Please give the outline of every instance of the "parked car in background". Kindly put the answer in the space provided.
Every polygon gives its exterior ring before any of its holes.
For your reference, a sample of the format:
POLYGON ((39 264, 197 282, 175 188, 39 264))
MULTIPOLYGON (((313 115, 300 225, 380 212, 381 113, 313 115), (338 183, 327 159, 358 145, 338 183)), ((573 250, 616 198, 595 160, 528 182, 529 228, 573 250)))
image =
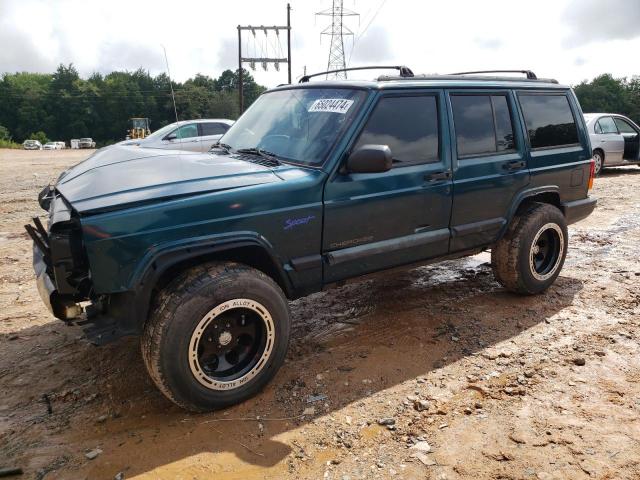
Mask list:
POLYGON ((47 142, 43 147, 44 150, 60 150, 61 148, 60 143, 58 142, 47 142))
POLYGON ((634 164, 640 164, 640 127, 627 117, 618 114, 600 113, 589 113, 584 115, 589 133, 595 164, 596 176, 606 167, 634 164))
POLYGON ((23 149, 28 150, 42 150, 42 145, 39 141, 35 140, 28 139, 23 142, 23 149))
POLYGON ((194 151, 199 152, 206 152, 222 137, 234 122, 233 120, 225 119, 199 119, 195 120, 182 121, 170 124, 160 129, 143 139, 139 139, 125 140, 118 145, 134 145, 145 148, 153 148, 194 151))
POLYGON ((58 144, 60 150, 61 149, 66 149, 66 143, 63 141, 58 141, 54 143, 58 144))
POLYGON ((83 149, 92 149, 96 147, 96 143, 91 139, 93 138, 80 138, 78 142, 78 148, 83 149))

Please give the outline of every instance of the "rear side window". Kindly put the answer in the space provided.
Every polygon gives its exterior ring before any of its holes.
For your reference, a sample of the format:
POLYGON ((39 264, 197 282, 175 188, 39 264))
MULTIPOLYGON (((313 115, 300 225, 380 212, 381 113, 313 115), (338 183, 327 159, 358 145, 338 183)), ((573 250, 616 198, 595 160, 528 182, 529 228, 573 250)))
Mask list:
POLYGON ((511 116, 506 95, 452 95, 451 99, 455 128, 458 156, 460 157, 510 151, 515 148, 511 116))
POLYGON ((201 123, 200 125, 202 133, 201 134, 202 136, 219 135, 225 134, 229 127, 225 124, 219 123, 201 123))
POLYGON ((566 95, 542 94, 519 94, 519 100, 521 105, 530 142, 532 148, 538 148, 573 145, 578 143, 577 127, 566 95))
POLYGON ((397 97, 385 97, 381 98, 367 122, 357 142, 355 149, 365 144, 377 144, 388 145, 393 156, 394 168, 418 164, 433 163, 439 161, 439 138, 437 100, 435 96, 428 96, 397 97))

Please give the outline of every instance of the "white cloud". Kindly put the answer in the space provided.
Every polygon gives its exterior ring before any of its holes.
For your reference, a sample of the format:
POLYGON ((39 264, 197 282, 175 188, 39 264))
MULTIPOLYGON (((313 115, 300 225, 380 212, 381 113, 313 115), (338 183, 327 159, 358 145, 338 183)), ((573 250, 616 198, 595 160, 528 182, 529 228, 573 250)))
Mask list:
MULTIPOLYGON (((427 2, 423 0, 346 0, 344 6, 362 13, 360 24, 354 16, 345 20, 356 34, 355 51, 351 54, 351 40, 345 40, 345 51, 353 66, 379 62, 409 65, 414 72, 441 73, 464 70, 501 68, 534 70, 539 76, 554 77, 565 83, 576 83, 604 72, 619 76, 638 75, 637 62, 629 61, 629 56, 610 53, 640 51, 640 25, 637 16, 640 0, 612 0, 617 5, 628 5, 617 14, 600 15, 586 8, 593 4, 611 5, 603 0, 540 0, 536 2, 511 0, 427 2), (578 33, 598 39, 590 43, 575 41, 568 46, 567 39, 575 38, 578 33), (600 16, 602 28, 592 28, 600 16), (636 18, 632 26, 627 20, 622 17, 636 18)), ((199 73, 217 77, 225 68, 237 69, 237 24, 284 24, 286 19, 286 1, 262 0, 197 0, 132 2, 123 0, 92 2, 77 0, 0 0, 0 71, 53 71, 59 63, 74 63, 84 76, 96 71, 148 69, 153 75, 165 71, 161 43, 167 47, 173 78, 183 80, 199 73)), ((330 0, 290 0, 292 5, 293 45, 293 75, 299 78, 305 66, 309 73, 326 69, 330 39, 320 40, 320 32, 328 25, 329 17, 315 17, 313 13, 330 7, 330 0)), ((270 86, 286 82, 286 66, 276 73, 271 64, 265 73, 259 65, 254 75, 258 82, 270 86)), ((264 35, 257 32, 255 41, 247 36, 248 48, 265 48, 264 35)), ((372 78, 371 72, 363 72, 358 78, 372 78)), ((286 48, 286 35, 282 32, 281 47, 286 48)))

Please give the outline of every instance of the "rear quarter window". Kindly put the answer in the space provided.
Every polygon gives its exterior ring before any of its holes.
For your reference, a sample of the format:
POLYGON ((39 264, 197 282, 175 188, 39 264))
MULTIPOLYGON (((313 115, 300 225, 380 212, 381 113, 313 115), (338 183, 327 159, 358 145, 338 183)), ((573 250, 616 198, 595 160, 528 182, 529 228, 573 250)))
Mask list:
POLYGON ((531 147, 535 149, 540 148, 574 145, 579 143, 576 123, 567 96, 563 94, 552 94, 520 93, 518 96, 523 113, 531 147))

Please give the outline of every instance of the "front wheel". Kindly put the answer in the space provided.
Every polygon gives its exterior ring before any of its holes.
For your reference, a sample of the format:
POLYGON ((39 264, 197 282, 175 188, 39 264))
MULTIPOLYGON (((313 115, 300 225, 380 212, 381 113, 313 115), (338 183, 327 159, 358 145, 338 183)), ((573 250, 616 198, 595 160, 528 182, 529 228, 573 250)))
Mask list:
POLYGON ((554 282, 561 270, 565 260, 568 244, 568 233, 565 219, 562 213, 557 207, 547 204, 534 203, 523 212, 514 218, 507 232, 497 243, 491 252, 492 268, 496 279, 506 288, 511 291, 522 294, 534 294, 543 292, 554 282))
POLYGON ((143 357, 149 373, 160 390, 172 401, 183 408, 194 411, 209 411, 226 407, 245 400, 259 392, 275 374, 284 361, 289 341, 290 321, 288 305, 283 293, 276 283, 263 273, 247 266, 231 263, 213 263, 187 271, 166 287, 157 299, 156 306, 145 327, 141 344, 143 357))

